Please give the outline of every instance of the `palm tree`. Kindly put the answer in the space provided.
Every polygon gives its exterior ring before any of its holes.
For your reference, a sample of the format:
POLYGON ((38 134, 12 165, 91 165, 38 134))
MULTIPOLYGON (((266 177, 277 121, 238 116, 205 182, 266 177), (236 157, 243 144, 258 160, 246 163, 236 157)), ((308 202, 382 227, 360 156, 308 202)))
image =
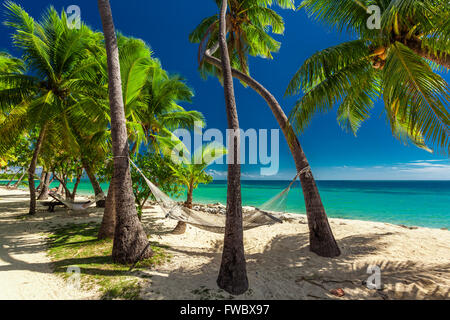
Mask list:
POLYGON ((224 242, 221 265, 217 281, 219 287, 232 294, 241 294, 247 291, 248 287, 248 280, 246 270, 246 264, 243 240, 242 206, 241 195, 241 186, 240 182, 241 174, 239 161, 240 152, 239 124, 234 92, 233 79, 231 71, 231 64, 227 42, 227 34, 226 30, 227 26, 226 18, 227 8, 227 0, 222 0, 219 19, 219 43, 222 61, 223 83, 228 123, 228 127, 238 134, 233 137, 233 150, 229 151, 232 161, 228 165, 228 177, 226 219, 224 242))
MULTIPOLYGON (((91 65, 87 63, 89 59, 89 46, 94 33, 83 23, 79 29, 69 29, 65 12, 59 16, 55 9, 51 7, 47 9, 40 22, 35 21, 22 7, 8 0, 5 4, 7 11, 5 24, 13 29, 12 35, 14 46, 21 51, 25 69, 27 74, 15 72, 1 75, 0 106, 2 113, 9 115, 1 129, 0 142, 0 149, 10 148, 23 131, 27 130, 31 131, 36 130, 37 138, 34 144, 34 150, 28 171, 30 195, 30 214, 36 214, 36 201, 34 179, 39 154, 49 128, 58 123, 65 127, 69 127, 69 122, 63 121, 67 116, 66 112, 81 95, 88 95, 95 90, 95 82, 91 81, 91 65)), ((59 133, 64 136, 65 129, 59 133)))
POLYGON ((112 256, 114 261, 118 263, 132 263, 150 257, 153 253, 150 247, 146 235, 137 215, 134 198, 129 163, 129 148, 121 80, 119 56, 114 24, 109 0, 98 0, 98 6, 102 22, 106 48, 108 65, 109 93, 109 97, 111 113, 111 131, 114 160, 114 195, 116 214, 116 225, 114 239, 112 256))
MULTIPOLYGON (((198 186, 200 184, 210 183, 212 181, 212 177, 205 171, 207 167, 213 163, 216 159, 220 158, 227 153, 227 149, 223 146, 215 142, 213 142, 204 145, 193 153, 190 159, 179 165, 171 165, 170 167, 172 170, 179 183, 185 186, 187 191, 187 199, 183 206, 188 208, 192 208, 193 202, 193 192, 198 186)), ((181 234, 185 232, 186 228, 186 223, 180 221, 172 232, 175 234, 181 234)), ((171 147, 170 150, 174 150, 171 147)))
POLYGON ((193 128, 195 123, 204 124, 204 119, 202 114, 196 111, 188 111, 178 104, 184 102, 190 103, 194 93, 186 84, 183 78, 177 75, 170 75, 163 69, 159 60, 152 57, 153 53, 147 45, 140 39, 126 38, 122 36, 118 41, 121 70, 123 94, 130 142, 133 142, 132 153, 138 152, 140 143, 146 144, 155 142, 154 136, 163 133, 164 129, 193 128))
POLYGON ((304 0, 302 6, 309 14, 339 30, 346 30, 356 35, 357 39, 321 51, 306 60, 291 81, 286 93, 292 95, 301 92, 305 93, 297 102, 292 112, 291 117, 298 131, 303 130, 315 113, 327 111, 338 105, 337 115, 338 122, 344 128, 356 134, 363 121, 368 118, 376 100, 382 97, 386 114, 395 136, 430 151, 426 145, 432 145, 432 149, 448 153, 450 145, 449 132, 450 121, 449 112, 450 91, 447 82, 437 73, 450 67, 449 25, 450 11, 447 1, 414 1, 410 0, 396 1, 383 0, 373 1, 345 1, 321 0, 304 0), (366 24, 367 16, 365 7, 374 4, 382 7, 381 30, 370 30, 366 24))
MULTIPOLYGON (((148 148, 157 149, 156 137, 171 135, 168 129, 185 128, 193 128, 195 123, 204 124, 203 115, 196 111, 188 111, 178 104, 184 102, 191 102, 193 93, 180 76, 168 74, 162 67, 159 61, 152 57, 152 50, 141 40, 119 36, 118 43, 122 83, 123 97, 125 108, 125 115, 127 119, 128 139, 131 147, 131 154, 138 152, 142 143, 148 148)), ((99 238, 112 238, 114 234, 114 206, 107 203, 112 201, 113 189, 109 189, 105 211, 99 233, 99 238)), ((109 122, 109 115, 102 113, 103 105, 108 101, 106 97, 85 101, 81 104, 93 104, 98 106, 95 110, 99 112, 94 117, 104 117, 109 122)), ((106 75, 107 69, 106 65, 102 65, 102 69, 106 75)), ((103 79, 98 82, 103 85, 103 79)))
MULTIPOLYGON (((0 52, 0 75, 15 73, 21 74, 24 70, 24 65, 22 60, 15 58, 6 52, 0 52)), ((0 167, 6 167, 10 161, 14 159, 14 154, 12 149, 8 151, 3 151, 0 157, 0 167)), ((3 126, 7 117, 7 116, 0 112, 0 124, 3 126)), ((0 83, 0 87, 2 90, 8 88, 8 85, 4 83, 0 83)), ((9 186, 19 172, 18 170, 6 186, 9 186)))
MULTIPOLYGON (((284 33, 284 21, 276 12, 267 7, 268 2, 272 5, 272 1, 257 0, 246 0, 242 1, 231 1, 230 12, 227 17, 230 35, 228 41, 233 63, 232 74, 244 84, 250 87, 264 99, 274 115, 288 143, 302 186, 309 228, 310 250, 321 256, 332 257, 340 255, 340 250, 336 242, 329 224, 325 210, 308 161, 297 137, 287 117, 276 98, 261 84, 250 76, 247 62, 248 55, 272 58, 271 52, 278 51, 280 44, 267 34, 268 27, 271 27, 272 32, 280 34, 284 33)), ((190 41, 200 43, 199 53, 202 73, 206 74, 211 73, 220 77, 221 73, 221 65, 220 56, 217 50, 217 15, 204 19, 190 35, 190 41)), ((283 8, 295 9, 294 1, 286 0, 273 1, 283 8)))

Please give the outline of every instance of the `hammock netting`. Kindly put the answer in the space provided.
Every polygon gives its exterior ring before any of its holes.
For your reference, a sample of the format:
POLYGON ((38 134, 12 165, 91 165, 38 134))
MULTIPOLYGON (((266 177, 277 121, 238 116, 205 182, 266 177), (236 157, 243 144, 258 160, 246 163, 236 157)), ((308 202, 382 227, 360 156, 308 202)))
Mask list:
MULTIPOLYGON (((222 214, 214 214, 198 211, 184 207, 171 198, 163 192, 147 178, 137 166, 130 160, 132 164, 143 177, 159 205, 167 217, 176 220, 181 221, 207 231, 218 233, 225 233, 225 228, 226 216, 222 214)), ((269 212, 284 212, 286 208, 287 197, 291 187, 297 177, 296 177, 287 188, 268 201, 258 208, 246 207, 251 209, 243 210, 243 229, 247 230, 266 225, 271 225, 283 222, 274 216, 269 212)))
POLYGON ((96 196, 94 200, 92 200, 84 202, 76 202, 65 199, 60 195, 54 192, 49 192, 49 195, 60 202, 64 204, 65 206, 71 210, 76 211, 82 211, 87 210, 90 206, 94 205, 97 201, 101 200, 105 200, 104 195, 100 195, 96 196))

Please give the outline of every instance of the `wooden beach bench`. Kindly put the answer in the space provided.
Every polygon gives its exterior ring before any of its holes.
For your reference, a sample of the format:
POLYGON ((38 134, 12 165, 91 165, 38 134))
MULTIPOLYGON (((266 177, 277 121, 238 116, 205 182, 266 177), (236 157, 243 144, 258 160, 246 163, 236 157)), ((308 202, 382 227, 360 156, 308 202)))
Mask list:
POLYGON ((62 199, 62 197, 58 194, 52 194, 50 191, 49 196, 53 198, 55 200, 51 201, 43 202, 42 204, 49 207, 48 210, 50 212, 54 212, 55 207, 58 206, 63 206, 68 209, 72 211, 85 211, 92 205, 96 203, 94 201, 74 202, 69 201, 62 199))
POLYGON ((47 211, 50 212, 54 212, 56 206, 61 206, 66 207, 66 205, 59 201, 52 200, 52 201, 41 202, 43 203, 41 204, 48 207, 47 211))
POLYGON ((68 207, 58 199, 51 194, 49 192, 49 196, 54 199, 52 201, 48 201, 42 202, 42 206, 43 205, 48 207, 47 211, 49 212, 53 212, 55 211, 55 207, 57 206, 68 207))

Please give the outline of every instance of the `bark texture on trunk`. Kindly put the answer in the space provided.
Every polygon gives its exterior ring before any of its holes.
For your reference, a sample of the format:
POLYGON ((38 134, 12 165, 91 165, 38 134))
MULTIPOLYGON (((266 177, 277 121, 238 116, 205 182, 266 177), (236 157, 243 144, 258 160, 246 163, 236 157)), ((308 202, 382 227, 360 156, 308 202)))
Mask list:
POLYGON ((80 174, 78 174, 77 177, 73 190, 70 196, 71 196, 71 200, 74 201, 75 201, 76 195, 78 188, 79 185, 81 181, 82 173, 80 174))
POLYGON ((60 183, 57 189, 57 193, 61 195, 62 195, 62 192, 64 188, 62 183, 60 181, 60 183))
POLYGON ((30 203, 29 214, 33 216, 36 212, 36 190, 35 186, 34 179, 38 158, 39 152, 40 152, 47 129, 47 123, 41 129, 39 136, 37 140, 30 165, 28 171, 28 180, 30 195, 30 203))
POLYGON ((47 172, 43 170, 42 169, 40 180, 40 182, 37 188, 36 189, 37 192, 40 192, 42 187, 44 183, 47 172))
POLYGON ((72 201, 72 203, 75 199, 78 187, 80 182, 81 182, 81 178, 82 174, 78 174, 76 180, 73 190, 71 192, 67 185, 67 179, 68 179, 67 175, 63 175, 63 177, 61 178, 56 175, 55 174, 56 179, 60 182, 60 186, 64 189, 65 193, 65 198, 72 201))
POLYGON ((103 191, 90 165, 85 160, 83 163, 84 168, 93 188, 95 193, 96 199, 101 199, 97 201, 96 202, 96 207, 101 208, 105 208, 105 202, 106 202, 104 198, 105 196, 103 191))
MULTIPOLYGON (((188 189, 187 195, 187 199, 185 203, 184 202, 184 206, 190 209, 192 209, 193 203, 193 187, 192 182, 188 189)), ((185 222, 179 221, 176 226, 171 232, 173 234, 177 235, 184 234, 187 228, 187 226, 185 222)))
MULTIPOLYGON (((245 293, 248 289, 248 281, 246 269, 246 264, 243 239, 242 204, 241 200, 240 169, 240 138, 238 134, 231 137, 234 139, 233 150, 229 150, 229 157, 232 157, 233 162, 228 164, 227 208, 224 242, 221 264, 217 281, 218 286, 229 293, 237 295, 245 293)), ((229 128, 239 132, 239 124, 234 92, 233 79, 230 61, 226 39, 226 22, 227 0, 222 0, 220 16, 220 24, 219 41, 221 53, 226 110, 229 128)))
POLYGON ((12 177, 8 183, 7 182, 6 187, 9 187, 10 186, 12 182, 16 177, 19 173, 21 171, 17 171, 12 177))
POLYGON ((176 226, 170 233, 176 235, 184 234, 186 232, 187 226, 185 222, 179 221, 178 222, 176 226))
POLYGON ((116 221, 115 201, 114 194, 114 185, 113 180, 111 180, 106 200, 105 204, 105 208, 100 229, 99 227, 98 239, 113 239, 114 237, 116 221))
POLYGON ((129 165, 129 149, 122 90, 119 56, 116 34, 109 0, 98 0, 98 5, 102 23, 107 55, 107 59, 109 83, 109 92, 111 123, 111 132, 113 148, 114 162, 114 191, 116 215, 116 225, 112 256, 114 262, 123 264, 134 263, 139 260, 150 257, 153 253, 151 249, 148 245, 149 241, 139 220, 136 210, 129 165))
POLYGON ((49 193, 49 189, 51 174, 50 172, 46 172, 42 186, 41 191, 38 197, 38 200, 47 200, 48 198, 49 193))
POLYGON ((12 189, 17 189, 20 185, 26 174, 26 171, 24 171, 18 180, 13 186, 12 189))
POLYGON ((407 46, 418 55, 424 58, 434 62, 439 65, 446 67, 448 69, 450 69, 450 55, 446 55, 445 53, 439 52, 436 53, 423 47, 422 46, 422 41, 415 39, 411 39, 409 40, 405 40, 405 45, 407 46))
MULTIPOLYGON (((301 183, 304 196, 307 215, 309 228, 310 250, 318 255, 326 257, 335 257, 340 255, 340 251, 333 234, 314 179, 311 171, 306 170, 300 176, 301 183)), ((259 94, 267 103, 275 117, 286 139, 295 163, 297 172, 302 172, 304 169, 309 168, 309 164, 297 137, 286 115, 278 102, 275 98, 265 87, 249 76, 237 70, 232 69, 233 76, 245 83, 259 94)), ((222 68, 220 60, 214 57, 209 52, 205 52, 205 61, 219 68, 222 68)))
POLYGON ((187 199, 184 205, 185 205, 185 207, 192 209, 193 203, 193 190, 194 188, 193 183, 192 181, 188 187, 187 194, 187 199))

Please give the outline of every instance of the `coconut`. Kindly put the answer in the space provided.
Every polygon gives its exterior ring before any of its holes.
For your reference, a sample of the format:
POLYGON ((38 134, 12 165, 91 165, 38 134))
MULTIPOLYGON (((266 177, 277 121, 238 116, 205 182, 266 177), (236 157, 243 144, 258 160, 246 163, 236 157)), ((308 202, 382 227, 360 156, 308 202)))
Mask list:
POLYGON ((384 47, 379 47, 374 50, 374 54, 379 56, 380 55, 384 54, 386 50, 384 47))
POLYGON ((373 63, 373 68, 378 69, 382 68, 381 67, 381 62, 377 61, 373 63))

